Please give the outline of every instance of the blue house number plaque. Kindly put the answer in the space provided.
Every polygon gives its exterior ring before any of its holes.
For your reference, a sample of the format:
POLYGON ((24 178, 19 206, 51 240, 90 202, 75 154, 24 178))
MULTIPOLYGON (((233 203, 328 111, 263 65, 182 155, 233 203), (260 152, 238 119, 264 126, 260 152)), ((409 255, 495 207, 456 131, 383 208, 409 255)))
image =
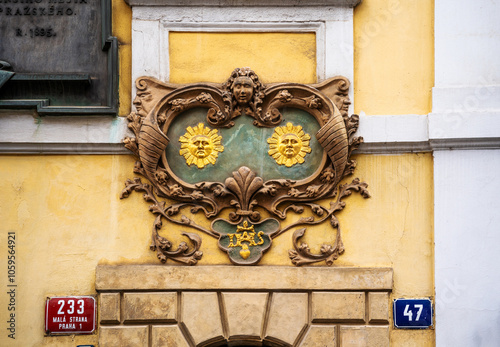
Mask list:
POLYGON ((407 329, 424 329, 433 325, 433 320, 432 303, 430 299, 396 299, 393 304, 394 324, 396 328, 407 329))

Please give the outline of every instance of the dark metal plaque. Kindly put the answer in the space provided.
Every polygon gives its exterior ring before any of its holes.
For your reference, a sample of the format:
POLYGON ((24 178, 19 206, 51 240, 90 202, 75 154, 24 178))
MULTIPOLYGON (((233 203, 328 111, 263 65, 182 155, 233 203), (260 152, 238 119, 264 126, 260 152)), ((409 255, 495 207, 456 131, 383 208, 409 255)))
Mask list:
POLYGON ((0 107, 16 108, 37 107, 40 114, 116 114, 117 92, 117 39, 111 36, 111 0, 0 0, 0 107))
POLYGON ((425 329, 433 326, 433 314, 432 303, 430 299, 426 298, 422 299, 395 299, 393 305, 394 327, 400 329, 425 329))

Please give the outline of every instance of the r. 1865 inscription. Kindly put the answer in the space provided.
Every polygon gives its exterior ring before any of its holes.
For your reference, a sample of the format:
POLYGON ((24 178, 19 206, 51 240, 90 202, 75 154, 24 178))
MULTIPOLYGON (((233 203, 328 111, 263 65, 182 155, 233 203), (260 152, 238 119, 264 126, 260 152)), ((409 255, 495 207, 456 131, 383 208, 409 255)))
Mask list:
POLYGON ((111 9, 110 0, 0 0, 0 107, 16 107, 37 106, 41 113, 114 113, 116 100, 116 55, 117 51, 116 40, 111 36, 111 9), (85 111, 81 110, 81 106, 89 106, 85 111))

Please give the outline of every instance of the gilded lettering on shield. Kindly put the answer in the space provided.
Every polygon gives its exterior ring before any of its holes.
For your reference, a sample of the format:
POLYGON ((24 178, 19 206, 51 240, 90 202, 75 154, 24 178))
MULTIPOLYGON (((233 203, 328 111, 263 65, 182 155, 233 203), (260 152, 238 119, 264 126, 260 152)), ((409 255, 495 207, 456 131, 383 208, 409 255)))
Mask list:
POLYGON ((236 233, 228 234, 230 242, 228 246, 230 248, 238 247, 242 247, 242 250, 240 251, 240 255, 243 259, 247 259, 250 254, 249 247, 258 246, 264 244, 264 240, 261 235, 265 235, 263 231, 255 232, 253 225, 248 226, 248 222, 244 221, 242 226, 237 226, 236 233), (257 235, 258 242, 254 241, 257 235))

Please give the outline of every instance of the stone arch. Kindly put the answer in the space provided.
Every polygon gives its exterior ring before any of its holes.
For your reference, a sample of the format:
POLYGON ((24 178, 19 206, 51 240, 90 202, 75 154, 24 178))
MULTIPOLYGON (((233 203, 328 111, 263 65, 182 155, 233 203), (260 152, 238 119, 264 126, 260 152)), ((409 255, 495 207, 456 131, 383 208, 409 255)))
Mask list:
POLYGON ((286 347, 286 342, 284 345, 282 341, 280 342, 268 342, 270 341, 262 342, 255 341, 251 342, 246 341, 243 339, 239 340, 234 340, 230 342, 224 343, 223 344, 217 343, 206 345, 206 347, 281 347, 285 345, 286 347))
POLYGON ((207 266, 193 267, 142 265, 99 265, 96 274, 96 289, 99 294, 99 347, 125 347, 148 346, 150 340, 153 346, 186 347, 242 347, 247 346, 278 347, 310 347, 325 346, 329 347, 361 345, 389 346, 390 303, 389 299, 393 281, 392 269, 386 268, 266 267, 207 266))

